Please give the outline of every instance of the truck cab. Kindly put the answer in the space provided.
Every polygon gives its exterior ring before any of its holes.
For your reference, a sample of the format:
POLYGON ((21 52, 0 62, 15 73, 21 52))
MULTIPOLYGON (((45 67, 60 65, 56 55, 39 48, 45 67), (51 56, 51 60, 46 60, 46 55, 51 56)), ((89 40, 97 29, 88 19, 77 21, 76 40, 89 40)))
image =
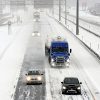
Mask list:
POLYGON ((59 35, 58 37, 51 40, 50 37, 45 43, 45 55, 49 57, 48 58, 49 62, 52 67, 61 66, 69 66, 70 62, 69 63, 69 58, 70 54, 72 51, 73 50, 69 49, 69 43, 65 40, 67 39, 61 38, 59 35))
POLYGON ((52 67, 59 66, 69 66, 69 57, 72 50, 70 49, 69 51, 69 46, 67 41, 52 41, 51 44, 49 52, 49 63, 50 63, 52 67))

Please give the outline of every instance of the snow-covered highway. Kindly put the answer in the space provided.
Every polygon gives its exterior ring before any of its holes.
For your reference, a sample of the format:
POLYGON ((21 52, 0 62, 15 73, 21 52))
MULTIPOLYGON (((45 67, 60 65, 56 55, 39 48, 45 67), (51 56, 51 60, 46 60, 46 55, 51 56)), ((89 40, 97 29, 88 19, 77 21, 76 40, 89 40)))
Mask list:
POLYGON ((1 60, 0 61, 0 66, 2 67, 0 73, 0 77, 2 81, 0 83, 1 86, 0 89, 2 92, 0 94, 0 100, 100 100, 100 87, 99 89, 100 83, 100 76, 99 78, 100 72, 100 62, 96 56, 79 41, 72 33, 62 26, 51 17, 47 15, 46 14, 45 9, 40 15, 40 21, 34 21, 33 16, 33 8, 29 6, 29 13, 27 10, 28 16, 27 21, 23 22, 24 24, 21 30, 19 30, 20 35, 19 33, 13 42, 3 55, 1 60), (68 67, 51 67, 48 61, 48 57, 46 56, 45 55, 45 43, 47 38, 53 38, 58 36, 60 36, 65 38, 69 42, 69 46, 72 50, 71 56, 70 59, 70 66, 68 67), (63 95, 61 91, 61 83, 65 77, 78 77, 80 82, 82 82, 82 87, 81 85, 82 91, 82 95, 63 95), (25 77, 25 75, 29 69, 39 69, 43 70, 44 74, 45 83, 41 85, 26 85, 24 81, 25 77), (32 35, 34 31, 37 31, 41 34, 38 36, 34 36, 32 35), (5 72, 6 76, 2 77, 5 72))
MULTIPOLYGON (((45 68, 49 71, 46 72, 48 72, 50 77, 49 76, 50 81, 48 81, 52 84, 50 85, 51 91, 51 95, 53 99, 54 100, 62 100, 61 98, 65 99, 65 97, 67 98, 71 96, 63 96, 61 94, 61 81, 62 81, 64 77, 69 76, 74 76, 78 77, 83 84, 82 85, 82 97, 78 96, 72 96, 73 99, 78 100, 74 98, 83 99, 88 100, 89 97, 89 100, 99 100, 99 99, 98 95, 95 94, 95 92, 99 91, 95 88, 94 83, 97 81, 97 80, 93 82, 93 84, 90 83, 92 83, 91 80, 89 79, 90 77, 93 78, 90 74, 92 70, 92 69, 96 69, 92 62, 94 62, 94 61, 95 60, 98 64, 98 68, 99 66, 98 60, 97 62, 96 59, 97 58, 94 58, 91 54, 85 47, 81 46, 82 45, 77 39, 62 27, 55 22, 51 19, 49 19, 50 25, 51 27, 52 25, 52 31, 50 35, 52 35, 53 37, 54 33, 55 33, 64 37, 67 37, 65 38, 69 41, 69 45, 70 44, 73 51, 72 55, 71 56, 71 64, 69 68, 51 68, 50 65, 48 64, 49 65, 45 64, 47 65, 45 66, 50 66, 48 67, 45 68), (89 61, 88 59, 89 59, 93 60, 93 61, 89 61)), ((46 62, 48 62, 47 60, 46 62)), ((99 73, 98 74, 99 76, 99 73)), ((95 78, 95 75, 94 76, 95 78)))

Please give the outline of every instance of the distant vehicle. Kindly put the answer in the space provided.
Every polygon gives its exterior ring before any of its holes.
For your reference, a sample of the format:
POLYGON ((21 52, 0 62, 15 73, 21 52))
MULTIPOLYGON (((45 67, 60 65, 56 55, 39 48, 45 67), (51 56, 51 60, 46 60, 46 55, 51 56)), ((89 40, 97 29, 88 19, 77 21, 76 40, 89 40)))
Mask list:
POLYGON ((44 83, 43 74, 40 70, 32 70, 28 71, 28 73, 26 75, 26 84, 43 84, 44 83))
POLYGON ((34 20, 35 18, 37 22, 40 18, 40 12, 36 11, 35 13, 34 11, 34 20))
POLYGON ((65 78, 64 79, 62 83, 61 81, 62 85, 62 94, 70 94, 68 93, 73 94, 74 93, 81 94, 81 85, 79 85, 83 83, 79 82, 78 78, 72 77, 67 77, 65 78))
POLYGON ((52 67, 61 66, 69 66, 69 57, 72 50, 70 49, 69 51, 69 46, 68 42, 64 39, 63 39, 59 36, 55 39, 53 39, 49 42, 51 43, 47 43, 50 41, 46 41, 45 48, 45 55, 47 55, 49 60, 49 62, 52 67))
POLYGON ((32 34, 32 36, 37 37, 41 36, 39 35, 41 34, 37 31, 34 31, 32 34))
POLYGON ((89 8, 89 12, 94 15, 100 15, 100 3, 96 3, 94 6, 89 8))

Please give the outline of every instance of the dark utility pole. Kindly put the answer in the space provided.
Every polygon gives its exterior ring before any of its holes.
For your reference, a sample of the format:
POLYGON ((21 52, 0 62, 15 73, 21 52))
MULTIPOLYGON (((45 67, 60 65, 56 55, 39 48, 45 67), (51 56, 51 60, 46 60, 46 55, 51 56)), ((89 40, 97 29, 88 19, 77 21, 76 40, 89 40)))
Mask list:
POLYGON ((8 21, 8 35, 12 34, 11 33, 11 21, 8 21))
POLYGON ((61 0, 59 0, 59 21, 61 21, 61 0))
POLYGON ((77 0, 76 9, 76 35, 79 35, 79 0, 77 0))
POLYGON ((65 0, 65 24, 67 24, 67 1, 65 0))

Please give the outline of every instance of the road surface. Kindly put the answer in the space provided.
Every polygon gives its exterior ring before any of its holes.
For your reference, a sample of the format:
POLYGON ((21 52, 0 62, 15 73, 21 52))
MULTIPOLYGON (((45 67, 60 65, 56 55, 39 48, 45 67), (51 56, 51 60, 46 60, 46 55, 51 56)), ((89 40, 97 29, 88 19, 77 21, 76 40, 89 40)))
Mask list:
POLYGON ((94 85, 100 85, 100 78, 98 81, 99 76, 98 76, 100 72, 96 70, 100 69, 100 63, 94 55, 92 55, 90 51, 78 40, 68 31, 61 26, 53 19, 42 13, 41 16, 41 20, 38 22, 37 22, 40 28, 40 31, 39 31, 41 35, 40 37, 33 37, 31 36, 29 41, 28 48, 27 48, 23 63, 19 79, 15 94, 15 100, 66 100, 64 99, 71 100, 99 100, 100 96, 97 86, 94 85), (48 60, 48 58, 44 56, 44 47, 45 41, 47 37, 51 38, 52 37, 58 36, 59 35, 64 37, 68 40, 70 48, 72 49, 72 53, 70 59, 70 66, 68 67, 61 67, 53 68, 49 65, 48 60), (78 77, 79 79, 82 83, 82 95, 62 95, 61 92, 61 82, 63 79, 63 78, 67 76, 78 77), (24 80, 25 74, 30 68, 37 69, 43 69, 41 70, 45 71, 45 78, 46 80, 44 85, 38 85, 40 86, 34 85, 36 86, 32 85, 27 86, 24 84, 24 80), (94 73, 96 73, 97 76, 95 77, 94 73))

